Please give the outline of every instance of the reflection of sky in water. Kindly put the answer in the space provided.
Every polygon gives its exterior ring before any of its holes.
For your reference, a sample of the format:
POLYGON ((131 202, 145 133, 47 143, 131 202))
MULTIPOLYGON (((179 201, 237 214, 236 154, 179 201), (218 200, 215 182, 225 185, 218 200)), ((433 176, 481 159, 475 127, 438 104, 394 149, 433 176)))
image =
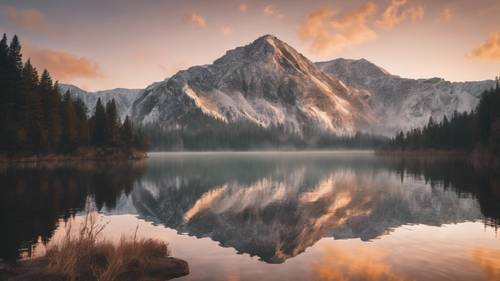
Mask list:
MULTIPOLYGON (((494 228, 485 228, 481 222, 470 222, 447 225, 440 227, 420 225, 405 226, 398 228, 389 235, 367 242, 356 239, 334 240, 330 238, 323 238, 303 253, 280 264, 268 264, 246 254, 239 254, 232 248, 221 247, 217 242, 207 238, 198 239, 194 237, 178 234, 175 230, 152 224, 131 215, 112 215, 101 218, 103 222, 110 221, 104 233, 106 239, 117 240, 125 233, 133 233, 139 224, 139 236, 152 237, 169 242, 174 256, 187 260, 190 264, 191 274, 177 280, 320 280, 324 281, 337 280, 482 280, 495 281, 500 277, 500 241, 495 236, 494 228)), ((54 240, 65 234, 62 226, 56 230, 54 240)), ((83 217, 76 217, 77 223, 83 217)))
MULTIPOLYGON (((105 239, 114 239, 123 234, 132 233, 140 223, 140 235, 158 238, 169 242, 175 256, 185 259, 189 262, 192 273, 181 280, 496 280, 500 277, 500 243, 493 228, 485 227, 482 221, 485 217, 498 216, 495 197, 485 193, 491 185, 467 166, 459 163, 423 162, 404 162, 375 157, 365 153, 223 153, 179 154, 158 154, 149 159, 144 173, 125 181, 120 176, 122 172, 116 171, 118 181, 107 181, 101 186, 96 186, 92 198, 106 198, 100 210, 106 220, 110 221, 105 233, 105 239), (116 192, 103 195, 98 192, 110 188, 116 192), (122 191, 121 184, 131 186, 122 191)), ((61 223, 52 238, 54 242, 64 231, 61 223)), ((44 247, 38 244, 37 251, 42 252, 44 247)))

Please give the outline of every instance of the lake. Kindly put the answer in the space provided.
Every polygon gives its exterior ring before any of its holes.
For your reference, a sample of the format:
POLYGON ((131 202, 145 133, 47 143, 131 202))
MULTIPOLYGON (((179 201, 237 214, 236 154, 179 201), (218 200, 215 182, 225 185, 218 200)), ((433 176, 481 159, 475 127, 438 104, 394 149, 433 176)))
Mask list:
POLYGON ((192 273, 176 280, 474 280, 500 280, 500 239, 497 232, 500 219, 500 176, 487 171, 479 171, 460 158, 400 158, 376 156, 372 152, 358 151, 351 152, 333 151, 329 152, 249 152, 151 153, 144 162, 92 165, 28 165, 21 167, 4 167, 0 169, 0 193, 1 211, 0 258, 6 260, 24 259, 43 255, 47 244, 56 243, 69 225, 79 225, 89 208, 97 210, 103 223, 107 224, 102 239, 116 240, 125 235, 137 234, 142 237, 152 237, 169 242, 173 256, 186 260, 192 273))

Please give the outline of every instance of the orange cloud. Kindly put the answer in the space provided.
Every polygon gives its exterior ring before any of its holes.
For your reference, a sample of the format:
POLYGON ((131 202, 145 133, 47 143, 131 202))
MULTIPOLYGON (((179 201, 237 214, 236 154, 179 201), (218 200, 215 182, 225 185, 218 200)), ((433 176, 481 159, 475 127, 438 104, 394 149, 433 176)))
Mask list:
POLYGON ((207 26, 207 23, 204 17, 199 14, 195 13, 191 13, 185 17, 185 21, 189 24, 193 26, 203 28, 207 26))
POLYGON ((284 14, 280 13, 277 12, 274 6, 275 5, 270 4, 270 5, 265 6, 263 10, 263 14, 266 16, 270 17, 274 17, 274 16, 279 19, 283 19, 285 16, 284 14))
POLYGON ((500 32, 491 32, 487 40, 478 47, 471 51, 466 57, 473 58, 492 60, 500 60, 500 32))
POLYGON ((241 3, 239 7, 239 10, 244 13, 247 12, 248 8, 248 5, 245 3, 241 3))
POLYGON ((273 5, 271 4, 266 6, 265 6, 263 10, 263 14, 267 16, 274 16, 275 14, 275 9, 273 5))
POLYGON ((317 10, 308 15, 299 27, 299 38, 304 42, 310 42, 310 48, 312 52, 323 55, 328 55, 339 52, 350 46, 372 40, 377 39, 377 34, 374 30, 370 28, 367 22, 369 18, 376 12, 376 7, 373 3, 369 2, 350 12, 339 18, 336 18, 336 11, 328 7, 324 7, 317 10))
POLYGON ((449 22, 452 18, 452 10, 450 8, 446 8, 442 10, 440 14, 440 19, 444 22, 449 22))
POLYGON ((78 56, 63 50, 25 46, 24 49, 24 55, 29 58, 30 58, 33 64, 40 69, 48 69, 55 80, 60 80, 66 82, 74 81, 75 79, 84 78, 97 78, 102 77, 99 65, 94 61, 88 58, 78 56))
POLYGON ((312 264, 311 270, 312 280, 325 281, 352 280, 363 280, 380 281, 384 280, 391 281, 397 281, 410 280, 393 272, 392 268, 384 261, 385 253, 379 249, 364 247, 358 247, 355 249, 348 249, 344 247, 331 245, 325 248, 324 253, 320 260, 312 264))
POLYGON ((54 27, 53 27, 48 23, 44 14, 37 10, 33 9, 18 9, 14 7, 8 6, 0 6, 0 13, 7 18, 17 26, 34 32, 39 32, 52 34, 52 33, 56 32, 54 27))
POLYGON ((233 31, 232 27, 228 26, 224 26, 220 28, 221 33, 226 36, 228 36, 232 34, 233 32, 233 31))
POLYGON ((407 4, 407 0, 391 0, 391 2, 387 8, 384 11, 380 19, 376 22, 378 26, 382 28, 389 29, 394 27, 400 23, 410 18, 412 21, 416 21, 420 19, 424 16, 424 9, 422 5, 418 5, 404 9, 401 12, 400 9, 407 4))

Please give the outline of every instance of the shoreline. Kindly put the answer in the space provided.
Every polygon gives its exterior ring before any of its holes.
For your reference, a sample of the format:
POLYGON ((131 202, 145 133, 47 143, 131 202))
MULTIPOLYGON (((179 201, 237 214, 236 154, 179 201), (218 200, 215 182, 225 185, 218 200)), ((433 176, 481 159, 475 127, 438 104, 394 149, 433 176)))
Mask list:
POLYGON ((0 155, 0 164, 10 165, 11 164, 50 163, 60 163, 83 162, 107 162, 137 160, 141 160, 147 158, 148 156, 147 152, 134 149, 124 149, 108 147, 104 148, 88 148, 78 149, 76 152, 68 154, 55 154, 53 153, 49 154, 27 155, 11 155, 13 156, 0 155))
POLYGON ((422 149, 424 150, 375 150, 375 155, 382 156, 393 156, 426 157, 467 157, 472 154, 464 151, 446 150, 422 149))
POLYGON ((375 155, 386 157, 401 157, 424 158, 459 158, 464 159, 472 163, 475 168, 484 169, 500 169, 500 155, 494 153, 488 149, 479 146, 470 152, 451 150, 436 150, 432 149, 416 150, 375 150, 375 155))

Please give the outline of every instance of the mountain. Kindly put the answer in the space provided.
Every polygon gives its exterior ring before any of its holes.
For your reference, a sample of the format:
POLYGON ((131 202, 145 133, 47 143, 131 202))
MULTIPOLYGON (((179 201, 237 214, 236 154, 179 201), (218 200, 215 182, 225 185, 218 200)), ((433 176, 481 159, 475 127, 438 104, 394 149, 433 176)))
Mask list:
POLYGON ((354 60, 339 58, 332 61, 313 63, 288 45, 272 35, 264 35, 248 45, 229 50, 226 54, 209 65, 195 66, 179 72, 170 78, 152 84, 143 90, 118 89, 95 92, 87 92, 71 85, 60 85, 62 93, 69 89, 72 95, 82 98, 92 112, 99 97, 105 102, 115 97, 121 119, 130 114, 134 122, 144 124, 158 124, 165 129, 184 128, 188 130, 195 128, 208 127, 216 121, 223 124, 246 122, 266 127, 281 126, 290 132, 318 131, 341 134, 365 131, 387 135, 425 125, 431 116, 436 120, 452 115, 454 111, 462 112, 474 109, 482 92, 494 86, 494 80, 471 82, 450 82, 440 78, 422 79, 409 79, 394 75, 365 59, 354 60))
POLYGON ((134 103, 132 110, 133 121, 145 124, 158 122, 168 128, 189 128, 190 124, 202 124, 217 120, 225 123, 238 122, 250 122, 265 127, 281 125, 289 131, 301 133, 305 130, 314 130, 335 133, 351 133, 361 128, 365 128, 377 121, 371 109, 370 98, 367 92, 348 87, 337 79, 321 71, 310 61, 291 47, 274 36, 264 35, 248 45, 231 50, 210 65, 196 66, 179 72, 169 79, 149 86, 134 103))
POLYGON ((379 125, 374 127, 375 132, 391 135, 400 130, 405 131, 412 128, 425 126, 431 116, 436 120, 440 120, 445 116, 451 116, 455 110, 459 112, 474 110, 482 92, 494 86, 494 80, 471 82, 450 82, 440 78, 422 79, 413 79, 403 78, 391 74, 382 68, 364 59, 354 60, 340 58, 331 61, 315 63, 321 70, 332 75, 343 82, 349 87, 353 87, 368 91, 372 99, 373 110, 379 119, 379 125))
POLYGON ((70 95, 76 98, 80 98, 86 105, 90 113, 94 112, 95 106, 98 99, 100 98, 103 103, 106 103, 112 99, 115 99, 116 104, 118 113, 122 121, 125 117, 131 113, 131 108, 134 102, 143 90, 139 89, 129 89, 119 88, 94 92, 88 92, 77 87, 73 85, 65 84, 60 84, 59 89, 61 93, 70 92, 70 95))

